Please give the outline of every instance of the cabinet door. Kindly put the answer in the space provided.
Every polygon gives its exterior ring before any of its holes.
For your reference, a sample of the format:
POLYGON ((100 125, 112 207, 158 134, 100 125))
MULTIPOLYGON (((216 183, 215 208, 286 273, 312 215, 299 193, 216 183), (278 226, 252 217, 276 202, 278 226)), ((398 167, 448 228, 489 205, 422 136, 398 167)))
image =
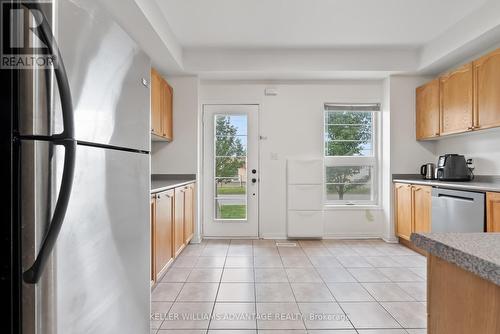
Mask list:
POLYGON ((173 90, 169 84, 165 81, 163 81, 162 93, 163 95, 162 121, 162 128, 163 136, 169 141, 173 141, 173 90))
POLYGON ((155 262, 155 235, 154 231, 155 227, 155 212, 156 208, 155 203, 155 195, 152 195, 150 201, 150 240, 151 246, 150 253, 151 251, 150 260, 150 275, 151 285, 155 284, 156 279, 155 262))
POLYGON ((183 248, 185 240, 184 239, 184 228, 185 212, 184 208, 185 198, 185 192, 183 187, 175 188, 175 212, 174 217, 175 215, 174 234, 174 255, 177 256, 183 248))
POLYGON ((469 63, 440 78, 441 121, 441 128, 440 133, 443 135, 464 132, 472 130, 473 122, 473 85, 472 64, 469 63))
POLYGON ((173 257, 172 251, 172 230, 174 195, 173 190, 161 192, 157 195, 156 202, 155 237, 155 268, 156 278, 158 279, 162 274, 173 257))
POLYGON ((426 186, 412 186, 413 196, 413 213, 414 211, 413 220, 413 232, 431 232, 431 195, 432 187, 426 186))
POLYGON ((427 139, 439 136, 440 114, 440 103, 439 80, 436 79, 416 89, 416 136, 417 140, 427 139))
POLYGON ((162 127, 161 114, 161 110, 162 80, 160 74, 156 70, 152 69, 151 70, 151 130, 152 133, 158 136, 162 136, 162 132, 161 125, 162 127))
POLYGON ((403 184, 395 183, 395 201, 396 215, 395 213, 396 221, 396 232, 398 236, 404 239, 409 240, 411 234, 412 228, 412 188, 410 184, 403 184))
POLYGON ((194 231, 194 207, 195 209, 194 200, 195 199, 194 192, 194 184, 191 184, 186 187, 185 192, 185 206, 184 204, 185 211, 184 232, 184 236, 185 244, 188 244, 191 239, 192 239, 194 231))
POLYGON ((487 206, 487 232, 500 232, 500 193, 492 192, 488 192, 486 196, 487 206))
POLYGON ((500 48, 488 54, 473 62, 474 80, 474 128, 488 128, 500 126, 500 48))

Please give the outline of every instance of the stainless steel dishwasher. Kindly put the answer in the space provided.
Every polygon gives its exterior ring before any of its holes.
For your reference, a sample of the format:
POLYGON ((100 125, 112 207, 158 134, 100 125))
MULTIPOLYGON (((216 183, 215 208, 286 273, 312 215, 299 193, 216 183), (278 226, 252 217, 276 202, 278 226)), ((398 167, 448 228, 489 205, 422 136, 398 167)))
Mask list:
POLYGON ((432 232, 485 232, 485 222, 484 218, 485 212, 485 195, 483 193, 436 188, 432 188, 432 232))

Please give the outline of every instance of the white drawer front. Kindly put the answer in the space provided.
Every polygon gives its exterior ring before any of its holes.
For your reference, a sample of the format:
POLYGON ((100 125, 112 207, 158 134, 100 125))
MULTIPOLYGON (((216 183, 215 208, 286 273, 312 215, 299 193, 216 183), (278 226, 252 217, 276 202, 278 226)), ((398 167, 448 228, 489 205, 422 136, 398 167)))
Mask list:
POLYGON ((288 211, 288 237, 323 237, 323 211, 288 211))
POLYGON ((323 160, 288 160, 288 184, 323 184, 323 160))
POLYGON ((288 210, 322 210, 323 204, 323 185, 288 185, 288 210))

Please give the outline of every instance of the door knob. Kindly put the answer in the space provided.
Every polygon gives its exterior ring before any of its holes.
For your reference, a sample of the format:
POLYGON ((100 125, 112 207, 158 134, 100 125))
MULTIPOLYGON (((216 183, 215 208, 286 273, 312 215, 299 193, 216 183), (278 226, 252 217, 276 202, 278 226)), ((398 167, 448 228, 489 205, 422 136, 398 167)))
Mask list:
POLYGON ((252 174, 256 174, 257 170, 256 172, 256 169, 252 169, 251 173, 252 171, 252 174))
POLYGON ((257 179, 256 178, 252 178, 251 181, 252 183, 256 183, 257 181, 257 179))

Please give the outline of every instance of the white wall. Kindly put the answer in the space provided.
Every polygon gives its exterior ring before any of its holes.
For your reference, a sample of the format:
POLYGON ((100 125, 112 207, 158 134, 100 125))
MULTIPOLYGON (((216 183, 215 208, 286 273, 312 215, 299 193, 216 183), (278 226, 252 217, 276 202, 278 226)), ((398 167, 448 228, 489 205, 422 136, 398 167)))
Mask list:
POLYGON ((168 77, 167 80, 172 87, 174 92, 173 107, 173 131, 174 139, 171 143, 161 142, 152 142, 151 168, 153 174, 197 174, 198 121, 198 91, 199 81, 197 77, 168 77))
MULTIPOLYGON (((299 83, 273 84, 234 82, 203 82, 200 86, 200 103, 260 103, 260 135, 267 138, 260 141, 260 233, 263 238, 286 238, 286 160, 292 158, 319 158, 323 156, 323 103, 328 102, 382 102, 383 94, 382 81, 365 81, 351 82, 345 81, 326 83, 299 83), (264 96, 264 90, 267 86, 277 88, 279 96, 264 96), (277 159, 271 159, 273 154, 277 154, 277 159)), ((325 211, 325 237, 381 236, 384 232, 385 226, 381 210, 367 210, 340 209, 325 211)))
POLYGON ((496 129, 483 130, 475 132, 462 134, 447 138, 443 138, 436 142, 436 155, 438 156, 447 153, 453 153, 464 154, 468 158, 473 158, 476 167, 474 173, 477 175, 500 175, 500 128, 494 128, 496 129))

